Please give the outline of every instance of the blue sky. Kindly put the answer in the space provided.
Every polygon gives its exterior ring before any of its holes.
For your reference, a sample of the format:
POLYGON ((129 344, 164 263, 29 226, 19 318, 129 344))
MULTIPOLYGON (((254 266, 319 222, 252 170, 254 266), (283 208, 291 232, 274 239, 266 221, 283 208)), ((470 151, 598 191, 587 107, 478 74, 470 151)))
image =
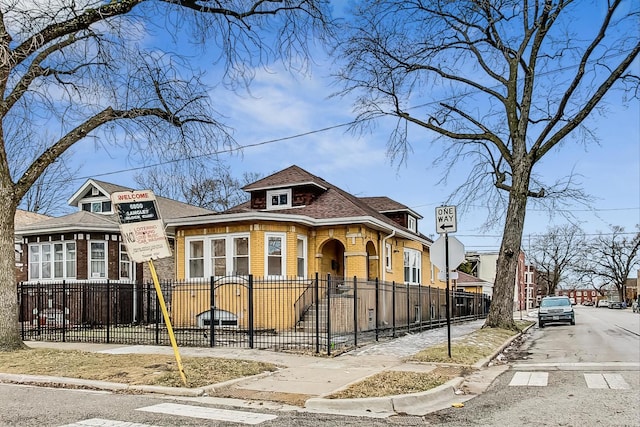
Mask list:
MULTIPOLYGON (((330 77, 330 59, 319 55, 310 76, 294 76, 276 65, 268 71, 258 70, 251 87, 251 93, 226 91, 219 86, 212 97, 218 110, 227 117, 226 123, 233 128, 236 141, 245 148, 241 154, 223 154, 222 158, 233 167, 234 176, 240 177, 244 171, 267 175, 295 164, 358 196, 387 196, 412 208, 424 217, 419 224, 421 233, 436 238, 434 208, 446 202, 449 195, 466 176, 467 170, 451 170, 448 185, 435 185, 447 171, 433 166, 431 161, 441 153, 438 146, 427 143, 427 135, 421 135, 419 129, 412 129, 413 153, 405 164, 390 163, 386 143, 393 124, 391 119, 380 120, 369 134, 357 135, 350 133, 345 125, 354 119, 349 99, 328 98, 336 90, 330 77)), ((609 224, 623 226, 630 232, 640 221, 640 108, 637 100, 628 108, 620 107, 620 99, 615 95, 609 98, 610 112, 605 118, 592 117, 588 125, 597 132, 601 144, 580 145, 569 141, 549 154, 535 170, 549 181, 561 178, 569 169, 580 175, 583 188, 595 199, 590 209, 581 205, 573 205, 572 212, 587 233, 607 232, 609 224)), ((83 165, 80 171, 82 178, 100 174, 99 179, 119 184, 134 186, 133 172, 111 173, 135 166, 125 153, 95 147, 93 141, 87 140, 75 146, 73 159, 83 165)), ((501 227, 487 231, 480 228, 487 214, 485 206, 473 206, 469 213, 458 217, 458 231, 456 236, 468 250, 496 251, 500 245, 501 227)), ((545 232, 548 226, 567 223, 561 215, 530 209, 526 217, 524 241, 525 249, 528 237, 545 232)), ((215 75, 211 74, 211 85, 216 84, 215 75)))

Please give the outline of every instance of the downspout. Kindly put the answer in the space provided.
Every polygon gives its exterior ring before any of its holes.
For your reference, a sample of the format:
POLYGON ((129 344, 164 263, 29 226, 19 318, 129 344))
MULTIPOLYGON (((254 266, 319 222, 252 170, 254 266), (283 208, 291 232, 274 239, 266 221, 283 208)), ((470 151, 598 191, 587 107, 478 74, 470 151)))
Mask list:
MULTIPOLYGON (((382 282, 385 283, 386 281, 386 241, 391 238, 395 236, 396 232, 396 230, 392 230, 391 234, 384 238, 383 238, 382 242, 383 262, 382 264, 381 262, 382 274, 382 282)), ((391 254, 388 255, 392 258, 393 250, 393 249, 391 249, 391 254)))

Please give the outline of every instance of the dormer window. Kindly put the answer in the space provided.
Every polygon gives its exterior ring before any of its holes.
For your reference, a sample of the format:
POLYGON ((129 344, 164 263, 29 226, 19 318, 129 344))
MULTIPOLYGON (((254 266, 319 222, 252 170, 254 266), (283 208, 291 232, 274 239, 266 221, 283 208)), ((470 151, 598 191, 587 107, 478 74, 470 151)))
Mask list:
POLYGON ((408 229, 414 232, 417 232, 417 223, 416 218, 410 215, 408 217, 408 229))
POLYGON ((107 214, 111 213, 112 207, 110 201, 99 201, 97 202, 85 202, 81 204, 81 210, 94 213, 103 213, 107 214))
POLYGON ((273 190, 267 192, 267 209, 274 209, 291 208, 291 189, 286 189, 284 190, 273 190))

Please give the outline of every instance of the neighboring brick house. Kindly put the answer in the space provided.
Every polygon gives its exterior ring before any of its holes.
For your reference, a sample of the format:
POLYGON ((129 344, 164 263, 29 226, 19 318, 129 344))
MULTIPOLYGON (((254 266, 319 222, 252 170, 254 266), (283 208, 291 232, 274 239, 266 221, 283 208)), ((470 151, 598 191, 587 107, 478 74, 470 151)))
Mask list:
POLYGON ((598 299, 598 291, 592 288, 583 288, 579 289, 558 289, 556 292, 557 295, 562 296, 567 296, 576 304, 582 304, 586 302, 591 302, 595 304, 598 299))
MULTIPOLYGON (((67 215, 43 220, 28 224, 16 224, 16 233, 21 245, 21 262, 27 267, 18 272, 18 282, 59 282, 63 280, 71 282, 104 280, 130 282, 152 279, 144 270, 148 267, 130 262, 120 235, 117 215, 113 212, 110 199, 111 193, 119 191, 131 191, 131 188, 92 179, 88 179, 68 201, 69 205, 79 208, 77 212, 67 215)), ((171 220, 179 217, 213 213, 212 211, 158 196, 158 208, 164 221, 171 220)), ((159 277, 163 279, 175 279, 175 264, 172 257, 155 262, 159 277)), ((172 246, 175 238, 169 234, 169 241, 172 246)))
MULTIPOLYGON (((179 282, 203 281, 211 277, 235 276, 239 279, 250 274, 271 280, 310 279, 317 273, 321 277, 333 277, 337 284, 344 278, 356 277, 365 281, 393 282, 409 286, 432 286, 444 287, 430 261, 429 248, 433 242, 418 231, 418 221, 423 218, 410 208, 387 197, 356 197, 295 165, 243 187, 250 195, 250 200, 225 212, 166 221, 170 230, 175 230, 177 278, 179 282)), ((193 322, 193 315, 180 311, 179 304, 174 304, 176 322, 193 322), (180 319, 184 313, 190 319, 180 319)), ((208 295, 202 295, 197 299, 199 308, 192 312, 205 311, 210 305, 208 295)), ((291 295, 293 302, 301 295, 291 295)))

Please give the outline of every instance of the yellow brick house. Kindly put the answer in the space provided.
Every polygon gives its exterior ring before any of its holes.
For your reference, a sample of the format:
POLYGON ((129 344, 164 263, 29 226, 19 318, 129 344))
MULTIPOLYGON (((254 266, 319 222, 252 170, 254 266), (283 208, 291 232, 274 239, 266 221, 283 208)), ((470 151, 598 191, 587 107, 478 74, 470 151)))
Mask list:
MULTIPOLYGON (((445 284, 437 280, 437 271, 430 263, 429 248, 433 241, 418 232, 418 221, 423 218, 411 209, 387 197, 357 197, 294 165, 250 184, 242 189, 250 194, 250 200, 224 212, 176 219, 166 223, 175 232, 176 240, 175 258, 178 283, 210 283, 216 288, 214 297, 210 297, 204 287, 202 291, 177 293, 172 302, 172 316, 177 327, 196 327, 212 305, 216 307, 215 322, 222 324, 227 320, 239 327, 245 326, 249 320, 258 328, 281 330, 293 328, 303 314, 306 304, 302 304, 316 275, 327 281, 330 293, 339 293, 344 285, 349 285, 354 277, 366 283, 383 282, 409 287, 425 286, 443 288, 445 284), (270 292, 270 283, 297 282, 286 292, 270 292), (261 310, 257 310, 252 320, 244 311, 250 297, 261 310), (242 282, 250 275, 259 278, 250 296, 247 287, 242 282)), ((362 301, 362 306, 365 311, 369 303, 362 301)))

